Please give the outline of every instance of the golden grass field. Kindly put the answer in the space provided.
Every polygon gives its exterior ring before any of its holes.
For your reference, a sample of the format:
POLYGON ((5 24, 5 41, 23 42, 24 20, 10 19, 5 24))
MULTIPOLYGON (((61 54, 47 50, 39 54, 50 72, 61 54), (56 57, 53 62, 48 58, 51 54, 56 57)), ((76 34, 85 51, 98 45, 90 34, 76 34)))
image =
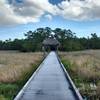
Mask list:
MULTIPOLYGON (((84 97, 88 98, 88 100, 100 100, 100 50, 89 50, 85 51, 69 52, 59 52, 59 54, 63 63, 68 71, 72 79, 75 83, 80 92, 84 97)), ((27 72, 30 73, 32 69, 33 71, 34 69, 34 67, 42 61, 43 57, 43 53, 39 52, 33 53, 22 53, 14 51, 0 51, 0 100, 13 100, 13 98, 19 89, 22 88, 18 82, 21 78, 22 80, 22 84, 26 84, 23 81, 23 79, 25 75, 25 72, 27 75, 27 72)))
POLYGON ((59 53, 61 57, 63 63, 71 76, 77 87, 77 89, 78 87, 83 96, 85 96, 89 99, 87 100, 100 100, 100 50, 86 50, 88 51, 84 51, 70 52, 61 52, 59 53))
POLYGON ((13 100, 14 98, 20 90, 30 77, 33 73, 36 70, 43 59, 43 53, 39 52, 31 53, 23 53, 16 51, 0 51, 0 100, 13 100))
POLYGON ((42 58, 43 57, 42 53, 38 52, 39 53, 23 53, 15 52, 7 51, 9 52, 5 51, 0 51, 0 82, 11 82, 9 83, 17 81, 23 74, 24 73, 29 70, 32 66, 33 65, 37 64, 42 58))

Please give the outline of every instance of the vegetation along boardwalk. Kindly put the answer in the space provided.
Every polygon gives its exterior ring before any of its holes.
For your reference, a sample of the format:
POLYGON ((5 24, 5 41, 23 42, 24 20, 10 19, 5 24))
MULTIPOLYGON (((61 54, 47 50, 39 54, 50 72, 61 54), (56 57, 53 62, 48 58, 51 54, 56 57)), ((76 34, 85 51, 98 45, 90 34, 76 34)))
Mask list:
POLYGON ((33 73, 33 76, 29 81, 19 93, 16 97, 15 100, 78 100, 78 99, 80 100, 80 98, 77 98, 77 97, 73 90, 71 87, 72 87, 69 81, 66 77, 60 63, 59 62, 55 52, 51 52, 46 58, 40 66, 42 67, 37 71, 35 75, 33 73))

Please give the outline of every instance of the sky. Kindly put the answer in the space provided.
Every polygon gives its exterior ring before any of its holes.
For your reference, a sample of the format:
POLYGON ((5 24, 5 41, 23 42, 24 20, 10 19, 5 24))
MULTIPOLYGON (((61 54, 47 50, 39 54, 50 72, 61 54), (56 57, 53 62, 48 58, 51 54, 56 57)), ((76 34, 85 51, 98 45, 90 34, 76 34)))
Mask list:
POLYGON ((91 33, 97 33, 98 36, 100 36, 100 0, 0 0, 0 40, 5 40, 10 38, 13 39, 18 38, 20 39, 25 38, 23 34, 30 30, 34 31, 36 28, 43 27, 50 27, 53 29, 57 28, 58 27, 64 29, 70 29, 74 32, 75 32, 78 37, 87 37, 91 35, 91 33))

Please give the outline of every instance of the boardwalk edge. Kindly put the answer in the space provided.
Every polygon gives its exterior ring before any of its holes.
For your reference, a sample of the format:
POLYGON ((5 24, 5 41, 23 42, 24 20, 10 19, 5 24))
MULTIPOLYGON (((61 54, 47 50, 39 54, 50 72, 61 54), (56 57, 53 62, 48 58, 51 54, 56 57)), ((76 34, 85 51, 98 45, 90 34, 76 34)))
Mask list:
POLYGON ((79 100, 83 100, 83 99, 80 93, 79 94, 79 90, 77 89, 70 76, 62 63, 57 53, 56 53, 58 60, 63 70, 66 77, 69 81, 69 82, 71 85, 74 92, 78 99, 79 100))
POLYGON ((16 100, 21 100, 19 99, 23 96, 24 90, 25 90, 27 86, 35 76, 41 68, 43 63, 47 57, 45 57, 42 62, 36 70, 37 71, 33 72, 32 76, 30 77, 28 81, 27 81, 23 87, 19 92, 15 98, 13 99, 16 100))

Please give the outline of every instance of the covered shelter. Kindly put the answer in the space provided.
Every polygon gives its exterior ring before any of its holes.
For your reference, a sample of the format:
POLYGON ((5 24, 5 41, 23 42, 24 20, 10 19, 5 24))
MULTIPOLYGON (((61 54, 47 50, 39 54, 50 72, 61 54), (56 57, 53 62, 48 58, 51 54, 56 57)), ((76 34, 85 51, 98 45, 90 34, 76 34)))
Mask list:
POLYGON ((52 37, 48 37, 50 38, 46 38, 43 42, 42 44, 43 46, 44 51, 50 50, 51 51, 57 51, 58 49, 59 44, 60 45, 59 41, 52 37))

